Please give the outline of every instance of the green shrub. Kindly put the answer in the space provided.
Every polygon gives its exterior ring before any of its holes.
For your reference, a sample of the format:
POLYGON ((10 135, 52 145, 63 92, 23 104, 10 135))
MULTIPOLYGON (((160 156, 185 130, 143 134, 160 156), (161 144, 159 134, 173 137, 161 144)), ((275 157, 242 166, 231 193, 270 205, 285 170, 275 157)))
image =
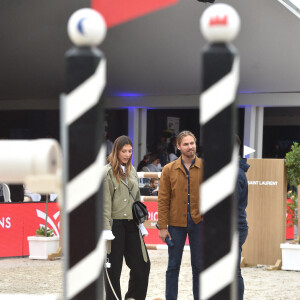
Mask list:
POLYGON ((291 150, 287 153, 286 154, 286 159, 285 164, 287 168, 287 177, 288 181, 291 185, 298 186, 300 183, 300 145, 296 142, 295 141, 291 147, 291 150))

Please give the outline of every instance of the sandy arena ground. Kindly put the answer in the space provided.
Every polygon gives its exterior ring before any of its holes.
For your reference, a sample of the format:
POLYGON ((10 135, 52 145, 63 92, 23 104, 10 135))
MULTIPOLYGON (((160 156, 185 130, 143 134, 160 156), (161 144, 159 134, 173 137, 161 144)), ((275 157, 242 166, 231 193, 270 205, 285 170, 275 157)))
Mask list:
MULTIPOLYGON (((62 295, 62 283, 63 279, 62 268, 63 260, 58 260, 54 261, 30 260, 27 258, 9 258, 7 259, 0 259, 0 299, 2 294, 12 294, 16 293, 29 294, 57 294, 62 295)), ((300 300, 300 272, 288 271, 267 271, 267 266, 258 266, 260 267, 244 268, 242 270, 246 288, 244 300, 300 300)), ((151 269, 147 299, 145 300, 153 300, 156 298, 160 298, 164 299, 165 273, 167 262, 167 250, 149 250, 151 262, 151 269)), ((179 290, 178 300, 192 300, 192 281, 189 251, 184 251, 180 275, 179 290)), ((123 297, 126 291, 129 269, 124 265, 122 276, 122 285, 123 297)))

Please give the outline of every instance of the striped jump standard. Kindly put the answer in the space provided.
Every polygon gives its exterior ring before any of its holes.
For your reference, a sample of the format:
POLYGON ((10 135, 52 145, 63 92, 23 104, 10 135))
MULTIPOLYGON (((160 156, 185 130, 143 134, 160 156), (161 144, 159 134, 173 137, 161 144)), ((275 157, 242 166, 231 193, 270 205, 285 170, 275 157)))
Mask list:
POLYGON ((65 258, 64 299, 92 300, 103 299, 103 268, 105 257, 105 242, 102 235, 103 224, 102 191, 103 170, 105 165, 106 149, 103 143, 104 131, 102 96, 106 83, 106 61, 104 55, 95 47, 104 39, 106 32, 106 26, 99 13, 91 9, 81 9, 72 15, 68 24, 68 33, 75 46, 66 52, 67 95, 61 97, 61 131, 64 159, 64 195, 63 220, 64 225, 63 229, 64 239, 63 249, 65 258))
POLYGON ((236 119, 236 95, 239 77, 239 59, 233 47, 229 43, 237 34, 239 30, 239 17, 233 8, 225 4, 215 4, 206 9, 201 18, 201 31, 209 43, 202 51, 202 92, 200 96, 200 138, 203 149, 204 169, 203 183, 200 189, 200 210, 204 217, 205 226, 204 233, 204 269, 200 275, 200 300, 209 299, 221 300, 236 299, 236 274, 238 254, 238 236, 236 226, 236 214, 235 191, 238 167, 238 150, 235 145, 236 119))

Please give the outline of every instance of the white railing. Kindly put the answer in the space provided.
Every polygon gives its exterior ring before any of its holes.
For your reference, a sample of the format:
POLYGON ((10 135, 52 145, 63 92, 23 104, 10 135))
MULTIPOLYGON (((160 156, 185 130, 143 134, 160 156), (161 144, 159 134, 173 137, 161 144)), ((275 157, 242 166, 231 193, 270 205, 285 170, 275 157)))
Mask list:
POLYGON ((138 178, 160 178, 161 176, 161 172, 137 172, 138 176, 138 178))
MULTIPOLYGON (((138 176, 139 179, 148 178, 155 178, 159 179, 161 176, 161 172, 137 172, 138 176)), ((157 202, 158 198, 158 196, 141 196, 141 201, 144 202, 157 202)), ((144 185, 141 181, 139 185, 141 187, 143 187, 144 185)))

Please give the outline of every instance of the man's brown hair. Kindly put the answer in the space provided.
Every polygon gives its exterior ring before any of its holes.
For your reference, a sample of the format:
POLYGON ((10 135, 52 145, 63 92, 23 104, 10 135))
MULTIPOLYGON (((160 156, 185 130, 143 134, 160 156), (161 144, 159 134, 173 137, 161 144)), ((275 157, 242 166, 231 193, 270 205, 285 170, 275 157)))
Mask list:
POLYGON ((180 145, 183 138, 187 136, 191 136, 195 139, 194 140, 196 144, 196 138, 194 134, 192 132, 185 130, 186 131, 182 131, 178 134, 177 139, 177 144, 180 145))

